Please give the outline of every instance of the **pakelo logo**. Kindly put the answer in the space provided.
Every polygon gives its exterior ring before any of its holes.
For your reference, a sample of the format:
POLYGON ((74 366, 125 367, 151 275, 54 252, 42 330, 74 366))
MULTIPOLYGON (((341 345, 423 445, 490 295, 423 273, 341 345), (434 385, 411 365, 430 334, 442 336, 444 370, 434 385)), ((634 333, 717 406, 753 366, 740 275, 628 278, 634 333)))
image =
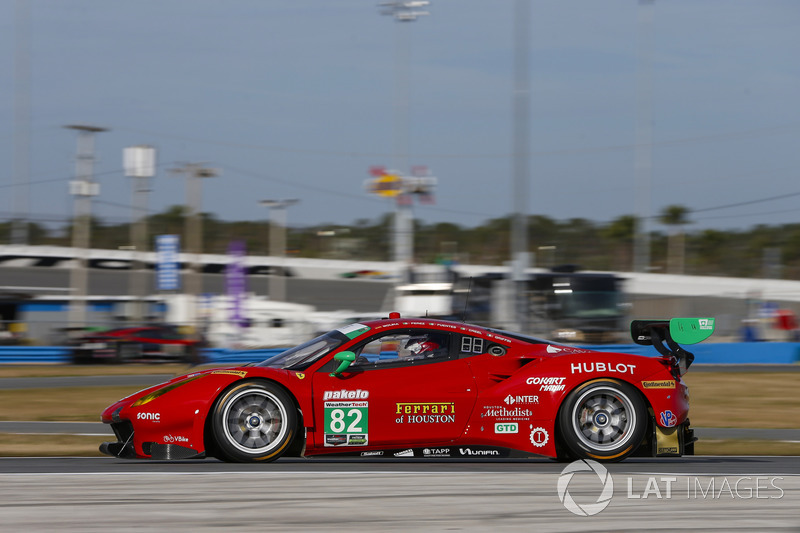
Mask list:
POLYGON ((343 389, 338 391, 325 391, 323 394, 323 400, 336 399, 367 399, 369 396, 369 391, 359 389, 353 390, 347 390, 343 389))
POLYGON ((495 430, 494 430, 496 434, 515 434, 519 432, 519 427, 517 423, 495 423, 495 430))
POLYGON ((146 412, 140 412, 136 415, 137 420, 141 420, 160 421, 160 413, 146 412))
POLYGON ((549 440, 549 434, 544 428, 540 427, 536 427, 531 431, 530 438, 531 443, 536 447, 544 447, 549 440))
POLYGON ((671 410, 666 410, 660 413, 660 417, 661 425, 665 427, 674 427, 677 423, 677 418, 671 410))
POLYGON ((527 404, 538 404, 539 402, 538 396, 522 395, 513 396, 509 394, 503 401, 508 405, 512 405, 516 403, 527 404))
POLYGON ((567 510, 579 516, 593 516, 601 512, 608 506, 613 495, 613 479, 605 467, 595 461, 586 459, 575 461, 563 469, 557 483, 557 491, 560 500, 567 510), (568 488, 575 473, 586 472, 592 473, 598 477, 603 486, 601 494, 594 503, 578 504, 570 494, 568 488))

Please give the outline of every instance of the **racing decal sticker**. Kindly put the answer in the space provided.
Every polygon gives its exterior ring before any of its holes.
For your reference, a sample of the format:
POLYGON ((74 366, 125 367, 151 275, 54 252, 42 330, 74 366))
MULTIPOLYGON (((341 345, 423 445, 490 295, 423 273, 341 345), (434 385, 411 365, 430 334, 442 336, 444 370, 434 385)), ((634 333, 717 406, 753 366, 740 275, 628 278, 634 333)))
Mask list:
POLYGON ((189 441, 188 437, 182 436, 169 435, 165 435, 163 438, 164 443, 168 444, 181 443, 188 443, 189 441))
POLYGON ((500 456, 501 452, 497 449, 468 447, 469 448, 458 448, 458 451, 461 456, 500 456))
POLYGON ((235 375, 236 375, 242 378, 246 376, 248 372, 247 371, 231 370, 215 370, 210 373, 212 374, 235 375))
POLYGON ((366 451, 360 453, 360 456, 364 457, 373 456, 381 456, 385 455, 383 451, 366 451))
POLYGON ((450 448, 423 448, 422 453, 423 457, 450 457, 450 448))
POLYGON ((392 454, 396 457, 414 457, 414 450, 412 449, 408 449, 392 454))
POLYGON ((538 447, 544 447, 549 440, 549 435, 545 428, 540 427, 536 427, 531 431, 530 436, 530 440, 533 446, 538 447))
POLYGON ((355 323, 350 325, 343 327, 337 330, 346 336, 350 339, 353 339, 367 332, 370 328, 363 324, 355 323))
POLYGON ((161 413, 155 412, 139 412, 136 416, 137 420, 146 420, 156 422, 160 422, 161 413))
POLYGON ((494 430, 495 434, 514 434, 518 433, 519 429, 518 423, 513 422, 511 423, 495 423, 494 430))
POLYGON ((305 378, 305 373, 297 372, 296 371, 295 375, 297 378, 301 380, 305 378))
POLYGON ((396 403, 396 415, 401 415, 394 421, 399 424, 404 423, 455 423, 455 406, 454 402, 413 403, 396 403))
POLYGON ((530 377, 526 379, 526 384, 531 385, 539 385, 539 392, 559 392, 564 390, 565 386, 564 382, 566 378, 564 377, 530 377))
POLYGON ((351 390, 342 389, 338 391, 325 391, 323 394, 323 400, 342 399, 357 399, 364 400, 369 397, 369 391, 359 389, 351 390))
POLYGON ((637 365, 619 363, 593 362, 591 363, 575 363, 571 364, 571 374, 582 373, 605 372, 612 373, 627 373, 634 374, 637 365))
POLYGON ((516 403, 527 404, 538 404, 539 400, 538 396, 524 395, 508 395, 504 400, 505 404, 510 406, 516 403))
POLYGON ((499 421, 515 421, 528 420, 534 413, 529 409, 525 409, 518 407, 511 409, 500 406, 485 406, 480 418, 491 417, 499 421))
POLYGON ((677 423, 677 418, 672 411, 668 410, 660 412, 660 421, 662 426, 667 427, 674 427, 677 423))
POLYGON ((325 401, 324 406, 324 446, 364 446, 368 444, 368 401, 325 401))
POLYGON ((676 386, 676 380, 656 380, 654 381, 642 381, 641 383, 643 388, 648 389, 674 389, 676 386))

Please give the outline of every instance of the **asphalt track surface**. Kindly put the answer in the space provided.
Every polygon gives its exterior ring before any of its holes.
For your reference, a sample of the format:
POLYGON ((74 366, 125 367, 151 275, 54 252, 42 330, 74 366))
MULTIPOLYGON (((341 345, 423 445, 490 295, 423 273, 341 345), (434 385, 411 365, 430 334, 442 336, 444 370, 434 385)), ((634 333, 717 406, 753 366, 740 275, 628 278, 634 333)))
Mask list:
POLYGON ((544 459, 518 460, 374 460, 284 459, 268 464, 227 464, 213 460, 166 462, 130 461, 107 458, 0 458, 0 530, 5 531, 310 531, 645 531, 800 531, 800 461, 784 457, 691 457, 670 460, 630 459, 596 472, 579 462, 580 472, 562 473, 567 465, 544 459))

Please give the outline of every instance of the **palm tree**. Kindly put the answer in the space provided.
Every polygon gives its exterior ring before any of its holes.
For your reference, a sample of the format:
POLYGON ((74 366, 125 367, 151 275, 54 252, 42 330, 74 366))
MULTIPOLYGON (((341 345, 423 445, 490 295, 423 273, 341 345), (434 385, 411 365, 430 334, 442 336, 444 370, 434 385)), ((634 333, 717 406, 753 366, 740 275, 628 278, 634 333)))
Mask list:
POLYGON ((685 258, 685 240, 683 226, 689 223, 688 217, 689 209, 684 206, 678 205, 670 205, 661 210, 660 222, 670 227, 671 229, 668 242, 667 272, 671 273, 680 274, 684 274, 685 258))

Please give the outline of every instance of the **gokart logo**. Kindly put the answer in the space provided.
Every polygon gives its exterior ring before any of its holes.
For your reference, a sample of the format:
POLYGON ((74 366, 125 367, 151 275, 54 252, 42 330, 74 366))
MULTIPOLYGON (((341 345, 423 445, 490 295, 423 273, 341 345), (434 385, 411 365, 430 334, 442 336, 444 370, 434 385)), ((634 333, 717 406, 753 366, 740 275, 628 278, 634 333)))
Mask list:
POLYGON ((557 483, 557 490, 559 499, 568 511, 579 516, 592 516, 598 514, 608 506, 613 495, 613 479, 605 467, 595 461, 586 459, 575 461, 563 469, 557 483), (569 491, 569 485, 576 473, 588 473, 599 478, 602 485, 602 492, 595 502, 582 504, 575 501, 569 491))

